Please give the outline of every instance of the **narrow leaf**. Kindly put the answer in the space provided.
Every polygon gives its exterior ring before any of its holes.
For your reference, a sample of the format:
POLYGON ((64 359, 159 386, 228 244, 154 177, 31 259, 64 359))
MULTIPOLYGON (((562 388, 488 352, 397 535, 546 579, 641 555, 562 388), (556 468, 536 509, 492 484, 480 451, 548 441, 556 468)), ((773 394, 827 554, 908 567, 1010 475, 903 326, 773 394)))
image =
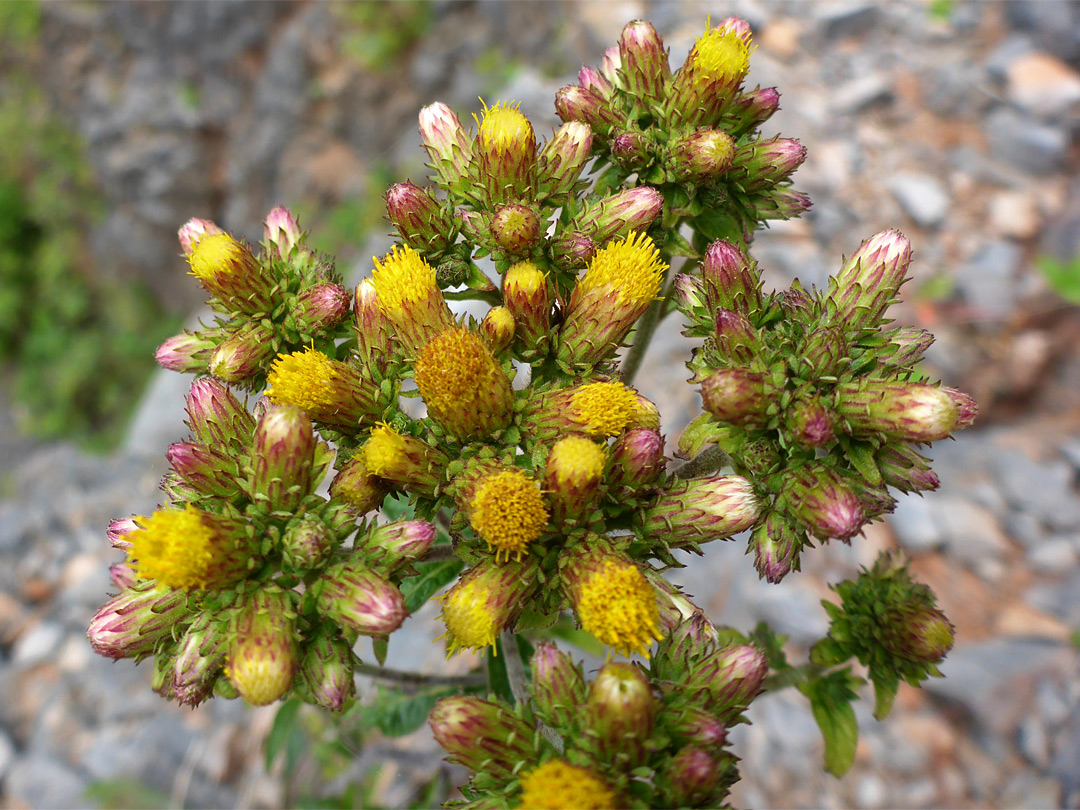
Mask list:
POLYGON ((296 726, 298 713, 302 703, 298 698, 293 698, 280 705, 275 716, 272 726, 265 743, 265 767, 269 772, 278 755, 285 747, 290 734, 296 726))
POLYGON ((405 605, 410 614, 414 613, 418 610, 440 589, 455 579, 464 567, 464 562, 458 559, 427 563, 420 563, 415 566, 419 572, 418 576, 406 578, 400 583, 400 588, 405 600, 405 605))

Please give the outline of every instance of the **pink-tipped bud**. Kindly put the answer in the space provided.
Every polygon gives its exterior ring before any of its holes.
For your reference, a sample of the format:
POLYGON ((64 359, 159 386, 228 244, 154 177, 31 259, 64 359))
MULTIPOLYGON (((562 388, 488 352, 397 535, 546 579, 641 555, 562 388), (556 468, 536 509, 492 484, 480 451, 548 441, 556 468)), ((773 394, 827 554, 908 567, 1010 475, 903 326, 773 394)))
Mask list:
POLYGON ((655 189, 645 186, 640 186, 618 192, 602 200, 597 211, 591 218, 597 240, 606 241, 618 235, 624 235, 630 232, 644 232, 661 213, 664 200, 663 195, 655 189))
POLYGON ((753 526, 762 511, 763 504, 750 481, 738 475, 722 475, 673 481, 667 489, 661 490, 652 504, 645 509, 642 529, 645 535, 672 548, 698 549, 701 544, 718 539, 724 539, 753 526))
POLYGON ((531 662, 532 682, 532 693, 537 712, 546 722, 557 728, 564 727, 577 718, 586 699, 585 681, 580 667, 574 664, 572 659, 550 642, 543 642, 537 646, 531 662))
POLYGON ((804 528, 822 540, 833 538, 847 540, 859 533, 866 521, 866 510, 856 494, 836 470, 818 464, 789 468, 783 474, 782 498, 786 503, 790 514, 797 518, 804 528))
POLYGON ((183 225, 178 232, 179 241, 185 255, 190 256, 194 248, 203 236, 225 234, 223 230, 210 220, 194 218, 183 225))
POLYGON ((215 377, 227 383, 244 383, 263 371, 264 365, 274 354, 273 332, 260 321, 252 321, 245 324, 221 342, 209 359, 208 370, 215 377))
POLYGON ((880 323, 888 307, 893 303, 906 276, 911 260, 911 248, 909 240, 897 230, 885 230, 865 241, 830 280, 828 302, 829 312, 838 323, 842 323, 847 329, 872 328, 880 323))
POLYGON ((246 449, 250 445, 255 427, 254 419, 245 406, 220 381, 210 378, 200 378, 193 383, 187 396, 187 425, 197 441, 212 447, 223 448, 230 446, 246 449))
POLYGON ((674 291, 679 308, 692 317, 697 314, 700 320, 701 314, 694 311, 704 309, 704 290, 702 282, 699 278, 686 274, 679 274, 674 280, 674 291))
POLYGON ((179 641, 175 658, 172 663, 172 688, 180 705, 197 706, 212 695, 215 685, 224 663, 227 649, 226 636, 223 626, 208 613, 202 613, 179 641))
POLYGON ((691 709, 686 711, 675 725, 676 732, 690 743, 707 750, 717 751, 727 743, 728 735, 726 726, 709 713, 691 709))
POLYGON ((311 494, 314 453, 316 442, 311 421, 305 412, 295 406, 283 405, 269 405, 256 428, 251 464, 252 468, 252 493, 256 502, 265 502, 273 511, 290 511, 296 508, 304 498, 311 494))
POLYGON ((390 569, 397 567, 403 563, 414 561, 424 556, 435 542, 437 534, 435 525, 425 520, 409 520, 390 523, 376 527, 356 540, 356 548, 365 552, 365 557, 373 564, 390 569))
POLYGON ((268 705, 284 697, 292 686, 299 663, 296 645, 295 613, 287 593, 274 585, 255 593, 237 615, 235 628, 227 658, 227 675, 232 684, 247 702, 256 706, 268 705))
POLYGON ((645 167, 651 160, 655 151, 655 145, 645 134, 637 132, 623 132, 612 138, 610 148, 612 159, 625 169, 632 170, 645 167))
POLYGON ((719 782, 722 769, 719 762, 711 755, 704 750, 695 746, 687 746, 682 749, 670 760, 663 778, 668 785, 667 796, 672 802, 673 806, 684 807, 701 806, 712 794, 719 782))
POLYGON ((274 250, 279 258, 285 261, 289 260, 294 250, 302 245, 304 234, 297 219, 289 209, 283 206, 276 206, 269 213, 264 222, 264 239, 274 250))
POLYGON ((145 656, 153 652, 158 642, 172 633, 173 629, 188 613, 188 595, 183 591, 158 587, 155 582, 147 581, 131 587, 112 599, 95 613, 89 625, 87 634, 92 647, 100 655, 114 659, 145 656))
POLYGON ((170 465, 183 481, 204 496, 230 498, 238 493, 240 488, 238 481, 239 468, 234 458, 209 446, 195 442, 179 442, 171 445, 165 453, 170 465))
POLYGON ((741 368, 718 369, 701 383, 701 392, 704 409, 720 422, 735 425, 751 425, 763 421, 772 400, 766 390, 766 381, 763 375, 741 368))
POLYGON ((811 400, 799 399, 785 411, 785 433, 788 438, 801 447, 810 448, 824 447, 834 440, 833 418, 830 412, 818 402, 811 400))
POLYGON ((456 230, 451 219, 445 215, 442 206, 430 190, 421 188, 408 182, 390 186, 385 198, 387 217, 399 232, 406 243, 424 253, 439 253, 445 251, 450 245, 456 230))
POLYGON ((134 586, 138 581, 137 573, 133 565, 127 562, 112 564, 109 569, 110 581, 118 590, 126 590, 134 586))
POLYGON ((600 71, 588 66, 583 66, 579 71, 578 76, 580 86, 595 93, 600 97, 605 99, 609 98, 613 90, 613 84, 600 71))
POLYGON ((942 661, 953 645, 955 637, 955 629, 943 612, 934 607, 913 605, 908 607, 890 609, 884 617, 888 630, 883 639, 883 643, 892 653, 918 663, 934 664, 942 661))
POLYGON ((728 722, 737 718, 761 691, 769 668, 765 654, 754 645, 733 645, 712 653, 695 666, 685 685, 689 693, 703 688, 708 696, 705 708, 720 720, 728 722))
POLYGON ((702 262, 701 272, 707 307, 711 310, 724 309, 746 314, 756 311, 761 305, 759 277, 754 263, 733 243, 723 240, 717 240, 710 245, 702 262))
POLYGON ((928 459, 921 455, 908 445, 900 443, 890 443, 881 449, 875 457, 875 462, 880 472, 883 484, 897 489, 903 492, 918 492, 936 490, 940 485, 940 479, 930 468, 928 459))
POLYGON ((203 373, 207 371, 210 360, 217 348, 221 337, 215 339, 200 333, 186 332, 166 339, 155 351, 155 361, 164 368, 182 373, 203 373))
POLYGON ((836 387, 838 400, 836 408, 838 416, 846 421, 849 428, 855 435, 871 435, 878 434, 907 441, 930 442, 949 437, 958 427, 960 413, 957 400, 945 389, 923 383, 870 381, 845 383, 836 387))
POLYGON ((591 128, 585 123, 577 121, 569 121, 559 128, 540 153, 540 185, 548 189, 550 194, 561 194, 570 191, 578 180, 591 155, 593 136, 591 128))
POLYGON ((111 547, 124 550, 130 548, 130 541, 127 537, 139 527, 133 517, 112 519, 107 528, 107 535, 110 541, 111 547))
POLYGON ((297 680, 297 687, 307 700, 331 712, 341 712, 355 694, 353 658, 350 646, 341 638, 320 634, 306 645, 301 659, 297 680))
POLYGON ((725 174, 732 165, 735 154, 734 142, 730 135, 719 129, 702 129, 679 136, 671 141, 665 167, 676 181, 698 185, 711 183, 725 174))
POLYGON ((610 488, 624 487, 634 491, 646 488, 657 480, 665 468, 664 439, 658 430, 646 428, 635 428, 624 433, 616 442, 612 448, 605 482, 610 488))
POLYGON ((773 511, 752 532, 750 543, 755 555, 755 567, 760 577, 773 584, 780 582, 787 574, 794 570, 799 570, 799 553, 806 540, 805 534, 795 529, 786 518, 773 511))
POLYGON ((536 211, 532 207, 518 203, 511 203, 499 208, 492 220, 491 233, 497 244, 509 254, 518 255, 528 253, 537 243, 541 235, 540 221, 536 211))
POLYGON ((940 390, 944 391, 953 400, 957 407, 957 418, 954 430, 959 430, 972 426, 979 413, 978 403, 969 395, 957 389, 943 386, 940 390))
POLYGON ((281 547, 284 563, 294 571, 304 571, 321 567, 329 557, 335 546, 333 533, 318 516, 312 512, 289 521, 281 540, 281 547))
POLYGON ((466 177, 472 154, 472 142, 453 110, 445 104, 438 102, 422 108, 419 114, 419 130, 425 147, 428 151, 440 180, 447 185, 453 185, 466 177))
POLYGON ((342 629, 373 637, 388 635, 399 627, 408 615, 401 592, 383 576, 365 567, 360 559, 354 559, 329 567, 316 584, 318 588, 317 607, 320 613, 337 623, 342 629))
POLYGON ((670 78, 670 70, 667 53, 661 38, 650 22, 637 20, 629 23, 623 29, 619 43, 619 52, 622 65, 622 76, 629 94, 644 101, 656 103, 662 100, 665 82, 670 78))
POLYGON ((902 327, 889 333, 891 347, 895 347, 893 353, 887 357, 888 364, 904 368, 909 368, 920 362, 934 341, 934 335, 926 330, 913 327, 902 327))
POLYGON ((755 129, 769 119, 779 109, 780 95, 776 88, 763 88, 759 87, 741 95, 735 102, 735 112, 742 117, 741 131, 749 131, 755 129))
POLYGON ((535 727, 527 723, 502 703, 469 696, 441 698, 429 714, 428 721, 436 741, 447 752, 449 760, 462 765, 474 773, 481 773, 502 780, 517 772, 521 764, 535 759, 539 742, 535 727))
POLYGON ((760 219, 779 219, 784 220, 798 217, 812 207, 812 202, 809 196, 804 193, 786 187, 772 190, 766 198, 757 204, 755 212, 760 219))
POLYGON ((597 747, 604 760, 618 767, 632 769, 643 762, 646 746, 654 728, 658 706, 647 677, 637 665, 623 662, 608 662, 590 685, 586 712, 589 735, 595 734, 597 747))
POLYGON ((723 358, 740 363, 749 363, 762 349, 762 341, 759 332, 746 317, 732 310, 722 308, 715 311, 713 340, 716 352, 723 358))
POLYGON ((332 329, 345 320, 349 316, 353 300, 352 293, 340 284, 326 282, 309 287, 296 297, 296 306, 295 315, 299 328, 308 333, 317 333, 332 329))
POLYGON ((555 100, 556 112, 564 122, 581 122, 587 124, 595 134, 606 137, 612 128, 620 123, 620 118, 610 106, 604 97, 592 90, 576 85, 568 85, 558 90, 555 100))
POLYGON ((741 148, 733 155, 732 168, 743 176, 740 185, 747 192, 765 191, 791 176, 806 159, 806 149, 798 140, 785 138, 775 138, 751 143, 741 148))

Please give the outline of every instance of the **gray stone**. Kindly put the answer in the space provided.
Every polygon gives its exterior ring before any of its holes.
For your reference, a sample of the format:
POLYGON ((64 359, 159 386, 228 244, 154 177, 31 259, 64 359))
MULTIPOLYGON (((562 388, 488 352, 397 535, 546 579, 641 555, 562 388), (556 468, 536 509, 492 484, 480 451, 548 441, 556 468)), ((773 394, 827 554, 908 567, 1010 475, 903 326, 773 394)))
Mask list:
POLYGON ((1034 2, 1027 0, 1012 0, 1006 4, 1008 22, 1021 31, 1029 32, 1040 45, 1064 60, 1074 60, 1080 57, 1080 12, 1075 3, 1068 0, 1041 0, 1034 2))
POLYGON ((1014 307, 1015 276, 1022 258, 1021 249, 1015 244, 1005 241, 990 241, 985 243, 972 259, 961 267, 954 277, 958 289, 968 303, 984 317, 998 318, 1006 316, 1014 307))
POLYGON ((1046 537, 1047 533, 1041 522, 1028 512, 1010 512, 1003 517, 1003 526, 1009 537, 1022 545, 1030 551, 1040 546, 1046 537))
POLYGON ((1074 471, 1070 465, 1063 461, 1035 461, 1023 452, 1002 450, 993 463, 992 470, 1007 500, 1016 508, 1030 513, 1056 531, 1072 530, 1080 526, 1080 498, 1073 488, 1074 471))
POLYGON ((0 731, 0 781, 6 777, 15 758, 15 744, 7 733, 0 731))
POLYGON ((871 73, 852 80, 836 88, 829 98, 832 109, 835 113, 842 114, 856 113, 874 104, 891 100, 892 96, 892 87, 887 78, 879 73, 871 73))
POLYGON ((998 560, 1009 550, 1009 544, 993 513, 965 499, 949 497, 939 493, 932 501, 937 519, 948 544, 948 552, 951 557, 972 566, 987 560, 998 560))
POLYGON ((865 33, 879 22, 882 8, 877 4, 833 3, 822 5, 818 18, 823 37, 826 42, 839 38, 857 36, 865 33))
POLYGON ((1038 582, 1026 591, 1024 598, 1031 606, 1057 616, 1069 624, 1076 625, 1080 624, 1080 570, 1067 571, 1064 580, 1059 582, 1038 582))
POLYGON ((1041 719, 1037 717, 1029 717, 1021 723, 1018 733, 1018 742, 1021 753, 1033 764, 1044 770, 1050 763, 1050 744, 1046 729, 1041 719))
POLYGON ((1069 135, 1063 128, 1033 121, 1030 116, 1011 109, 1002 107, 992 112, 987 118, 984 126, 990 142, 993 157, 1005 165, 1037 175, 1051 174, 1062 169, 1069 145, 1069 135))
POLYGON ((902 547, 913 553, 926 552, 942 546, 945 541, 945 536, 934 515, 935 509, 930 501, 916 494, 902 494, 897 496, 897 503, 893 512, 886 519, 902 547))
POLYGON ((1059 447, 1061 453, 1078 472, 1080 472, 1080 439, 1071 439, 1063 442, 1059 447))
POLYGON ((12 659, 14 663, 23 667, 31 667, 50 659, 59 647, 64 638, 64 628, 55 622, 43 621, 35 625, 25 632, 15 644, 12 659))
POLYGON ((1005 81, 1009 66, 1019 57, 1031 52, 1035 49, 1028 36, 1020 33, 1011 33, 990 53, 985 62, 985 68, 988 74, 995 80, 1001 82, 1005 81))
POLYGON ((1067 536, 1057 536, 1049 539, 1029 550, 1027 557, 1029 563, 1033 569, 1039 572, 1049 574, 1056 574, 1069 569, 1077 563, 1077 550, 1075 546, 1078 541, 1077 537, 1067 536))
POLYGON ((936 227, 942 223, 950 205, 950 199, 945 189, 937 179, 929 175, 912 173, 894 175, 888 182, 888 188, 907 214, 921 227, 936 227))
POLYGON ((34 808, 78 808, 86 806, 85 790, 88 782, 68 766, 45 754, 31 752, 28 756, 16 758, 5 781, 5 793, 8 801, 34 808))

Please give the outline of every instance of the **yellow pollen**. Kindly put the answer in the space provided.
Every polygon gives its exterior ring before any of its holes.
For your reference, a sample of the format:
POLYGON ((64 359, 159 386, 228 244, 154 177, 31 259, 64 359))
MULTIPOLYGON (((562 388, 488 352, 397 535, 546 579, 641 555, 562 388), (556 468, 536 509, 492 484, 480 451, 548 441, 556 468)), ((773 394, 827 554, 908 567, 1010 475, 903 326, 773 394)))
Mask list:
POLYGON ((494 335, 504 335, 508 333, 512 335, 515 328, 515 322, 513 314, 507 307, 501 306, 496 306, 489 310, 484 316, 483 323, 488 330, 494 335))
POLYGON ((129 534, 129 556, 134 562, 140 578, 157 580, 160 584, 173 588, 186 588, 203 587, 207 581, 209 570, 215 559, 219 539, 214 527, 203 520, 203 513, 190 503, 183 509, 159 509, 150 516, 136 518, 138 528, 129 534))
POLYGON ((381 260, 373 258, 374 266, 372 277, 377 300, 383 313, 391 317, 406 310, 409 306, 428 299, 438 288, 434 269, 412 247, 395 245, 390 253, 381 260))
POLYGON ((521 470, 507 470, 484 477, 470 503, 472 527, 489 546, 496 548, 496 559, 503 553, 507 561, 513 552, 519 560, 522 553, 530 543, 539 537, 548 521, 549 514, 536 484, 521 470))
POLYGON ((535 148, 535 138, 532 125, 520 111, 516 103, 499 102, 493 107, 484 107, 482 118, 479 122, 479 139, 482 144, 499 152, 526 147, 535 148))
POLYGON ((276 403, 294 405, 306 411, 317 413, 335 410, 340 401, 338 394, 340 386, 335 384, 349 374, 349 368, 344 363, 332 359, 310 346, 301 351, 278 355, 267 378, 268 384, 266 396, 276 403))
POLYGON ((548 460, 548 466, 557 481, 580 483, 598 481, 602 475, 606 456, 600 445, 588 439, 578 436, 568 436, 555 443, 548 460))
POLYGON ((369 438, 362 450, 362 457, 365 468, 372 475, 381 476, 400 468, 403 456, 407 453, 408 444, 406 438, 385 423, 381 423, 371 430, 369 438))
POLYGON ((464 329, 452 329, 439 335, 424 347, 415 365, 415 380, 426 405, 436 416, 452 411, 473 411, 482 400, 485 393, 495 390, 498 384, 496 377, 500 370, 490 350, 477 336, 464 329))
POLYGON ((216 277, 241 273, 247 268, 248 262, 253 260, 248 251, 243 245, 228 234, 205 234, 197 242, 188 258, 192 274, 203 280, 211 280, 216 277))
POLYGON ((611 243, 597 252, 585 273, 578 282, 584 292, 605 289, 615 293, 618 304, 638 306, 656 299, 669 266, 660 259, 659 251, 650 238, 643 233, 631 232, 626 239, 611 243))
POLYGON ((564 810, 571 807, 580 810, 611 810, 619 806, 616 795, 609 785, 595 776, 587 769, 571 765, 563 760, 556 759, 549 761, 525 774, 521 781, 522 795, 519 809, 524 810, 564 810))
POLYGON ((524 294, 529 296, 546 287, 546 275, 541 271, 530 261, 524 261, 513 265, 507 270, 504 281, 505 290, 511 294, 524 294))
POLYGON ((597 382, 581 386, 571 397, 571 417, 590 435, 601 437, 616 436, 642 415, 642 407, 635 392, 619 382, 597 382))
POLYGON ((651 643, 662 638, 659 629, 659 615, 655 591, 635 564, 628 561, 607 559, 603 562, 602 567, 588 575, 581 587, 577 610, 583 628, 604 644, 624 655, 638 653, 648 657, 651 643))
POLYGON ((748 41, 735 32, 713 28, 702 35, 695 44, 688 60, 693 67, 696 75, 707 81, 725 81, 731 78, 742 79, 748 71, 750 55, 753 49, 748 41))
POLYGON ((480 649, 489 646, 494 647, 500 628, 491 607, 493 600, 489 584, 484 577, 475 577, 462 580, 447 593, 442 603, 442 619, 447 629, 448 655, 453 654, 461 648, 480 649))

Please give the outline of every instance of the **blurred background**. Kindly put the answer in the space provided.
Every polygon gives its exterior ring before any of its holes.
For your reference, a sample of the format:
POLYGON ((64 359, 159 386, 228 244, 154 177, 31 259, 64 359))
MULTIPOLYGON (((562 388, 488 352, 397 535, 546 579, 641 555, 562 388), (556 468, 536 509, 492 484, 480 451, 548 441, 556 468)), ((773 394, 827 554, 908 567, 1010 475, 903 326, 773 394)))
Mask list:
MULTIPOLYGON (((7 807, 435 806, 463 772, 445 766, 426 731, 390 740, 370 712, 338 728, 324 716, 303 712, 273 733, 274 763, 267 773, 262 752, 276 713, 218 701, 182 712, 149 691, 150 669, 94 657, 84 627, 109 590, 107 565, 118 560, 103 534, 109 518, 153 510, 167 443, 182 438, 181 411, 187 378, 154 369, 152 349, 199 315, 202 298, 181 256, 175 229, 195 215, 257 242, 266 211, 286 203, 353 283, 391 246, 381 198, 387 182, 426 177, 415 121, 419 106, 441 99, 467 119, 483 100, 517 99, 542 137, 555 127, 554 92, 599 58, 631 18, 651 19, 679 64, 707 22, 735 13, 751 22, 757 45, 748 82, 781 89, 781 110, 764 130, 801 139, 810 152, 794 183, 815 200, 809 215, 762 232, 753 248, 770 284, 822 284, 863 239, 886 227, 900 227, 914 243, 915 259, 896 318, 936 333, 927 371, 974 395, 983 409, 976 426, 933 452, 943 488, 926 498, 902 498, 895 514, 848 547, 839 544, 804 555, 804 571, 776 587, 759 584, 739 539, 715 547, 678 578, 714 619, 745 629, 766 618, 788 637, 794 658, 828 628, 819 600, 884 548, 904 548, 959 630, 957 646, 926 691, 902 690, 891 718, 879 724, 858 704, 862 737, 854 769, 842 782, 822 773, 820 736, 801 695, 780 693, 758 701, 737 736, 743 774, 735 804, 760 807, 1077 807, 1080 800, 1080 685, 1076 655, 1080 619, 1080 268, 1080 5, 1073 2, 643 2, 0 2, 0 805, 7 807)), ((661 330, 639 384, 659 405, 672 441, 698 409, 674 317, 661 330)), ((391 641, 391 665, 441 670, 441 648, 407 640, 433 637, 431 605, 391 641)))

